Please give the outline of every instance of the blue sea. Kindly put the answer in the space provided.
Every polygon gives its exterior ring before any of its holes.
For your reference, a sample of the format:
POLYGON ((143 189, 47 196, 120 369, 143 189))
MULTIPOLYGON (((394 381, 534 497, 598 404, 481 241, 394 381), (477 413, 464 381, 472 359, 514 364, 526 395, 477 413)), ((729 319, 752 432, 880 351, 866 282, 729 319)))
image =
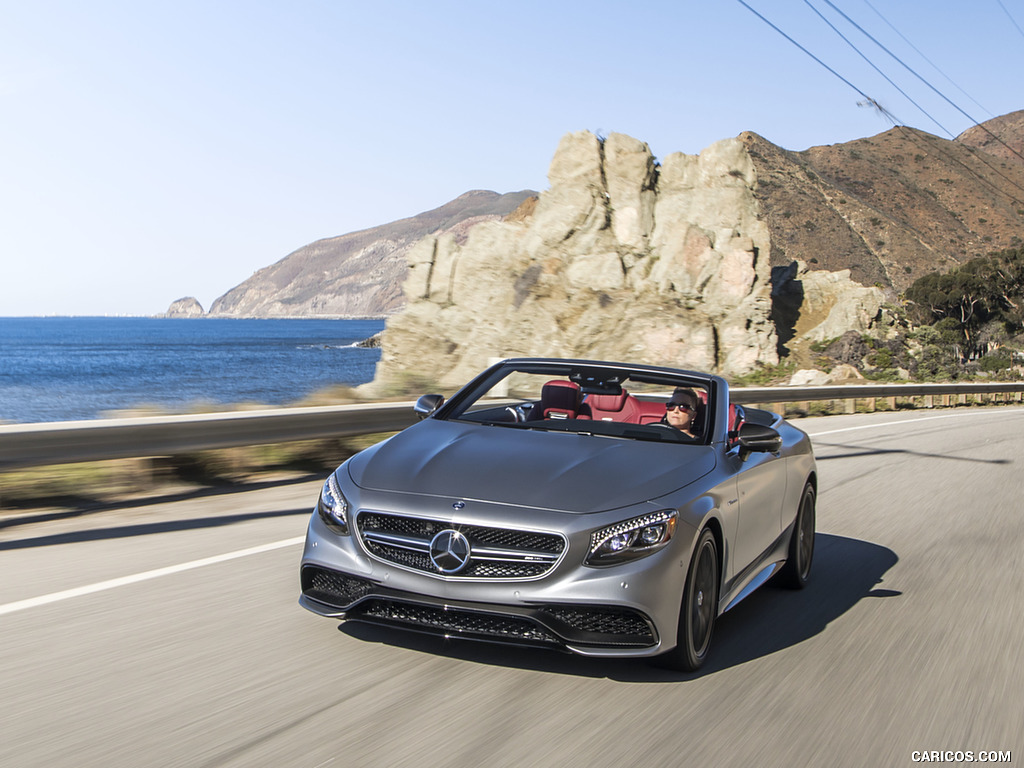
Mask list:
POLYGON ((196 403, 228 404, 248 402, 276 405, 290 404, 315 391, 337 384, 356 385, 371 381, 381 350, 353 346, 384 329, 384 320, 275 319, 196 319, 85 317, 50 317, 42 318, 0 318, 0 422, 41 422, 100 418, 108 412, 151 404, 174 411, 196 403))

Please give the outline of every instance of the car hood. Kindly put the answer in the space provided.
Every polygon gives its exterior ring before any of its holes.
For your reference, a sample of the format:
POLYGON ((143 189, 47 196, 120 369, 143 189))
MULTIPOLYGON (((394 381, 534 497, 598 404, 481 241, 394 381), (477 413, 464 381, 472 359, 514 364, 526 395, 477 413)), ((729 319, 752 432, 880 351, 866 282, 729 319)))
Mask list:
POLYGON ((689 484, 710 472, 716 464, 712 447, 618 439, 561 432, 549 432, 428 419, 353 457, 348 463, 350 477, 357 486, 368 490, 418 494, 582 513, 602 511, 661 497, 689 484))

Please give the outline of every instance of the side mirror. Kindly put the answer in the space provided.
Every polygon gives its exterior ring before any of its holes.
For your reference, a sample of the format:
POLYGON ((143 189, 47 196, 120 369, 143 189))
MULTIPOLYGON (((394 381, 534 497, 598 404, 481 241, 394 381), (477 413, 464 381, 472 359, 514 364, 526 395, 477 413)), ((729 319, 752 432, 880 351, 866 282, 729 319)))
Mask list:
POLYGON ((782 447, 782 438, 778 431, 773 428, 748 422, 742 425, 738 432, 738 442, 741 452, 766 452, 777 453, 782 447))
POLYGON ((414 406, 414 410, 420 420, 424 419, 434 413, 444 402, 444 396, 439 394, 427 394, 419 397, 414 406))

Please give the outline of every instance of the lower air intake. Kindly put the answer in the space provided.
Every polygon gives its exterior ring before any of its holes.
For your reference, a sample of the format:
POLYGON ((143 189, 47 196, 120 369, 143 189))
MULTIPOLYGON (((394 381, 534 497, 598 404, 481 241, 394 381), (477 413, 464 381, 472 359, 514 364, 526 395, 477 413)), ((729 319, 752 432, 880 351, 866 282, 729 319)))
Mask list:
POLYGON ((488 640, 557 646, 562 644, 554 635, 531 620, 512 616, 494 615, 459 609, 435 607, 384 599, 371 599, 360 604, 347 614, 346 618, 403 626, 408 628, 440 634, 451 634, 488 640))

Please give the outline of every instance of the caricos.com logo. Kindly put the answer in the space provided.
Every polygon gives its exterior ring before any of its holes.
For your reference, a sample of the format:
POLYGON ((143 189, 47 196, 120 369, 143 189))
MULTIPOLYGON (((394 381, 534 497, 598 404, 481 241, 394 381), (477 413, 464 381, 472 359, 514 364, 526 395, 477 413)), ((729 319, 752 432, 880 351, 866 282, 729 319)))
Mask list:
POLYGON ((1008 763, 1012 762, 1011 751, 1004 751, 984 750, 976 752, 972 750, 916 750, 911 753, 911 761, 917 763, 971 763, 975 762, 1008 763))

